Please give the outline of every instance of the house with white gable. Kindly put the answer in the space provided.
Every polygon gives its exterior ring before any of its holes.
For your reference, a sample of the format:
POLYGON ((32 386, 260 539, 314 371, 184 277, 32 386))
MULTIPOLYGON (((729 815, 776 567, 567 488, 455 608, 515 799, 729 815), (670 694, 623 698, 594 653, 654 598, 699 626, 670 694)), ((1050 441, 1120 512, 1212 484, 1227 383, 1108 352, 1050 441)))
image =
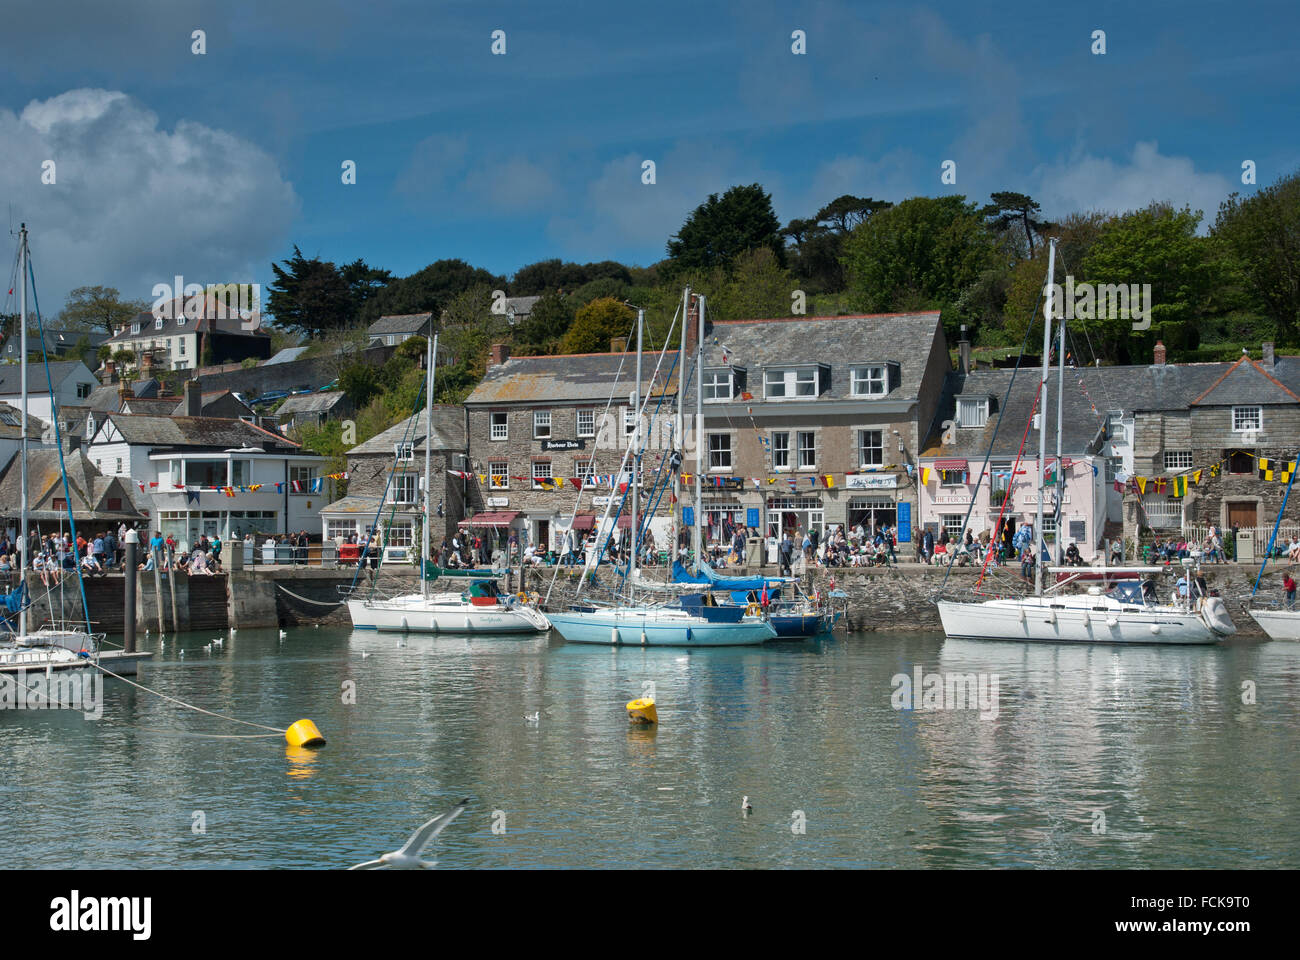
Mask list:
POLYGON ((327 459, 308 452, 284 436, 239 419, 199 416, 164 416, 110 413, 102 415, 86 448, 88 459, 106 476, 129 477, 138 506, 148 511, 154 527, 188 545, 201 535, 238 539, 251 532, 262 537, 306 530, 313 537, 321 533, 320 508, 333 500, 333 480, 323 475, 327 459))
MULTIPOLYGON (((47 380, 44 364, 29 364, 27 374, 28 399, 27 412, 47 426, 53 421, 50 384, 52 384, 54 397, 60 407, 83 405, 94 390, 100 386, 99 381, 86 365, 79 361, 53 361, 48 364, 49 376, 47 380)), ((0 364, 0 402, 22 409, 21 364, 0 364)))

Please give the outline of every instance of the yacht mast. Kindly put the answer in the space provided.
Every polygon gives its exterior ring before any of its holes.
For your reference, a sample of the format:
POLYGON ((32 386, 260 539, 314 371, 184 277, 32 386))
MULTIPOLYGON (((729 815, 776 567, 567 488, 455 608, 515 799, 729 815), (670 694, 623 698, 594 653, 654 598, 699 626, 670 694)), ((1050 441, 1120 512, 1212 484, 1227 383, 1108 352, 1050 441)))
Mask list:
POLYGON ((1065 336, 1065 320, 1064 311, 1058 323, 1058 389, 1056 435, 1056 480, 1054 506, 1056 532, 1055 539, 1055 562, 1059 565, 1064 564, 1063 536, 1060 528, 1064 491, 1062 449, 1064 370, 1065 336))
POLYGON ((696 352, 696 403, 695 426, 696 464, 695 489, 695 520, 692 532, 692 544, 695 568, 697 571, 702 560, 702 479, 704 471, 704 422, 702 402, 703 370, 703 348, 705 329, 704 313, 705 309, 705 297, 698 294, 698 332, 696 352))
POLYGON ((632 462, 630 532, 631 552, 628 581, 629 585, 629 596, 634 597, 633 590, 638 566, 639 538, 638 512, 639 502, 639 484, 641 469, 641 435, 642 429, 641 410, 642 359, 644 309, 637 308, 637 338, 636 375, 633 394, 634 430, 632 442, 636 445, 632 462))
POLYGON ((1056 241, 1051 239, 1049 251, 1049 261, 1046 284, 1046 302, 1044 314, 1044 331, 1042 365, 1039 393, 1039 412, 1038 416, 1039 446, 1037 469, 1037 512, 1034 533, 1030 547, 1034 562, 1036 595, 1041 597, 1043 589, 1042 545, 1043 541, 1043 503, 1045 494, 1044 479, 1046 452, 1048 390, 1047 385, 1050 369, 1051 326, 1054 309, 1054 272, 1056 241))
MULTIPOLYGON (((687 333, 690 293, 690 289, 688 285, 684 290, 681 317, 682 321, 679 334, 679 354, 677 368, 676 413, 673 449, 670 456, 676 451, 685 449, 684 414, 687 333)), ((678 459, 678 467, 673 476, 675 507, 673 511, 673 534, 669 553, 670 559, 666 577, 671 581, 672 563, 677 560, 680 548, 682 504, 681 499, 682 494, 681 473, 685 465, 678 459)))
MULTIPOLYGON (((21 440, 20 525, 17 532, 20 548, 19 584, 25 587, 28 562, 28 429, 27 425, 28 409, 28 386, 27 382, 28 362, 27 327, 27 264, 28 252, 26 227, 24 222, 20 227, 20 372, 21 406, 20 423, 21 440)), ((25 636, 27 632, 27 605, 20 602, 18 636, 25 636)))
POLYGON ((431 462, 434 373, 437 351, 437 334, 428 340, 426 384, 426 424, 424 485, 425 489, 424 508, 423 539, 420 568, 421 590, 422 597, 427 600, 428 596, 428 582, 424 565, 429 562, 431 541, 431 462))

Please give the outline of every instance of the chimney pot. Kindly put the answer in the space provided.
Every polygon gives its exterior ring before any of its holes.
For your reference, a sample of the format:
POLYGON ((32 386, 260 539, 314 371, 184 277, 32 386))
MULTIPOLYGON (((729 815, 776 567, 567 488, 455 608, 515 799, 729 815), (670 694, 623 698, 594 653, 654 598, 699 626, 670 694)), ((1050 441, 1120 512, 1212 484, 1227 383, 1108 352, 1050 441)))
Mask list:
POLYGON ((1153 350, 1153 359, 1154 365, 1165 365, 1167 353, 1166 348, 1162 341, 1157 341, 1153 350))

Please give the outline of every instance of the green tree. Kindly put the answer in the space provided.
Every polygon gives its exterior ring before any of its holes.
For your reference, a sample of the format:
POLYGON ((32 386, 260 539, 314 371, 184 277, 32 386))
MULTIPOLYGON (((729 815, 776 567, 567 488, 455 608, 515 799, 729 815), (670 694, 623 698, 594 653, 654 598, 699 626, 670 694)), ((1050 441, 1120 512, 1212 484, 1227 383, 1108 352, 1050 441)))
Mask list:
POLYGON ((407 277, 391 281, 366 301, 360 316, 367 324, 383 315, 399 315, 431 312, 437 318, 455 295, 480 285, 495 289, 505 289, 505 279, 458 259, 442 259, 407 277))
POLYGON ((1294 173, 1259 191, 1254 196, 1243 199, 1234 193, 1221 205, 1212 234, 1223 246, 1227 255, 1230 280, 1241 287, 1248 302, 1252 303, 1273 322, 1276 339, 1295 344, 1300 333, 1300 173, 1294 173))
POLYGON ((627 337, 636 313, 625 305, 611 298, 599 298, 577 310, 575 320, 561 342, 559 352, 564 354, 605 352, 609 350, 611 339, 627 337))
POLYGON ((367 363, 355 362, 344 369, 338 378, 340 388, 352 401, 358 410, 366 407, 382 390, 378 371, 367 363))
POLYGON ((1017 227, 1023 231, 1029 257, 1033 257, 1035 251, 1034 238, 1052 225, 1037 218, 1041 211, 1040 204, 1027 195, 1015 192, 1003 191, 991 193, 991 203, 984 206, 979 213, 984 216, 995 231, 1001 234, 1007 233, 1012 227, 1017 227))
POLYGON ((268 287, 267 309, 281 325, 297 330, 310 337, 345 327, 354 318, 356 311, 353 292, 335 264, 315 258, 306 259, 295 244, 293 256, 280 264, 271 263, 275 279, 268 287))
POLYGON ((60 325, 68 329, 91 332, 104 332, 111 335, 121 326, 133 320, 136 316, 150 308, 150 304, 143 301, 124 300, 116 288, 101 286, 85 286, 72 289, 58 317, 60 325))
POLYGON ((792 294, 797 285, 789 272, 780 265, 769 247, 760 247, 739 255, 734 263, 731 278, 723 289, 715 316, 725 319, 758 319, 791 316, 792 294))
POLYGON ((759 184, 755 183, 745 186, 734 186, 721 196, 713 194, 690 214, 677 233, 667 242, 667 251, 675 269, 724 267, 729 268, 737 256, 746 251, 762 246, 771 248, 779 263, 784 264, 784 249, 781 239, 781 225, 773 210, 770 196, 759 184))
POLYGON ((521 354, 545 354, 554 353, 573 322, 575 313, 568 299, 553 291, 544 294, 534 305, 528 318, 519 325, 515 332, 515 343, 521 354))

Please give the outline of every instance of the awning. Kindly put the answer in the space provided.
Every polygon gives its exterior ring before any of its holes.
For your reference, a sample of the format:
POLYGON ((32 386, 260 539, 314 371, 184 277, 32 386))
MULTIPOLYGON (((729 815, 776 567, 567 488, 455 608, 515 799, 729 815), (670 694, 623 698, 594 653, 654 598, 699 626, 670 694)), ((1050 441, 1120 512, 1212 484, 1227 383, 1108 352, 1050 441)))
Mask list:
POLYGON ((519 510, 510 512, 487 512, 478 514, 472 518, 460 521, 458 526, 462 528, 485 527, 508 527, 519 515, 519 510))
POLYGON ((624 529, 631 529, 631 516, 629 512, 628 514, 623 514, 618 517, 617 524, 617 528, 624 529))
POLYGON ((963 459, 945 459, 943 460, 937 460, 934 464, 934 469, 943 470, 966 470, 968 465, 967 460, 963 459))
POLYGON ((591 514, 581 514, 575 516, 573 522, 571 529, 576 530, 590 530, 594 528, 595 524, 595 516, 591 514))

